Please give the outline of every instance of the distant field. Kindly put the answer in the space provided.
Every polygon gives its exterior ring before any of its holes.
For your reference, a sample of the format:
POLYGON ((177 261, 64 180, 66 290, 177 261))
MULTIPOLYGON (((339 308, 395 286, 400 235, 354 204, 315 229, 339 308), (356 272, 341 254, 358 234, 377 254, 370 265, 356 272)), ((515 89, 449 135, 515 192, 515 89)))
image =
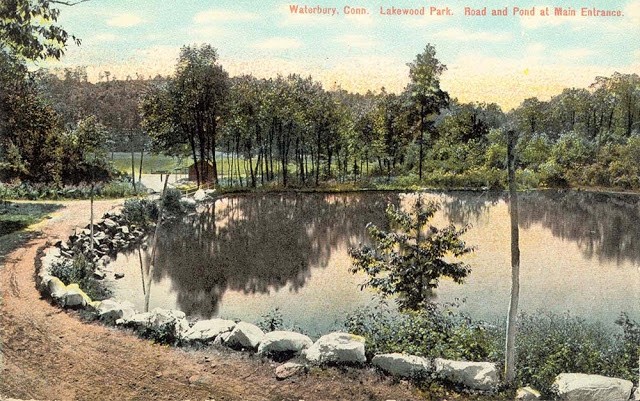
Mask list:
MULTIPOLYGON (((181 163, 175 158, 163 155, 156 155, 148 153, 145 153, 143 159, 142 174, 149 174, 164 171, 171 171, 177 168, 187 168, 190 163, 190 159, 183 159, 181 163)), ((112 159, 113 164, 116 169, 131 174, 131 153, 115 152, 112 159)), ((140 153, 135 153, 134 155, 136 174, 138 174, 140 159, 140 153)))
MULTIPOLYGON (((177 168, 182 168, 187 169, 192 162, 190 158, 184 158, 181 162, 177 159, 168 156, 145 153, 143 158, 142 173, 145 174, 160 173, 158 172, 172 171, 177 168)), ((131 154, 122 152, 113 152, 112 162, 115 168, 120 171, 131 174, 131 154)), ((216 159, 220 175, 228 176, 230 163, 226 156, 220 155, 216 159)), ((136 176, 138 173, 140 157, 139 152, 134 154, 136 176)), ((241 159, 241 164, 240 168, 242 177, 245 177, 244 168, 247 162, 243 159, 241 159)), ((237 174, 237 166, 234 160, 234 178, 237 174)), ((248 163, 245 167, 249 168, 248 163)))

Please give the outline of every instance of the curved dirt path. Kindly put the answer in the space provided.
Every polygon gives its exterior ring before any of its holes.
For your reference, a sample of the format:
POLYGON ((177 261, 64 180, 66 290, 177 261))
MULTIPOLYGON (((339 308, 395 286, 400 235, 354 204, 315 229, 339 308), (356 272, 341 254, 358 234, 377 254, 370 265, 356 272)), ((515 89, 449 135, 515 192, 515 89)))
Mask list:
MULTIPOLYGON (((0 398, 75 400, 287 400, 406 400, 421 399, 420 393, 405 383, 395 383, 369 370, 347 369, 312 369, 309 374, 279 382, 274 377, 275 362, 252 355, 216 349, 184 350, 156 345, 136 337, 132 334, 93 323, 83 323, 74 312, 65 312, 40 297, 34 282, 34 264, 37 250, 48 241, 53 242, 68 237, 75 227, 84 227, 89 220, 89 201, 61 202, 65 206, 35 228, 43 234, 8 256, 0 272, 0 398)), ((95 202, 96 217, 119 205, 120 201, 109 200, 95 202)))

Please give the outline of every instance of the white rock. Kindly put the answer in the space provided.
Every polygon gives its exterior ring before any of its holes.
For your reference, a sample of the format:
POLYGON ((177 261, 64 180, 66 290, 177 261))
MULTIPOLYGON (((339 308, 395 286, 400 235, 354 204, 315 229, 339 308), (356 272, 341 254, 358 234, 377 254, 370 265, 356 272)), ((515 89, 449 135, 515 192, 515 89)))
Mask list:
POLYGON ((150 318, 151 327, 157 329, 163 328, 168 326, 174 328, 176 334, 180 336, 184 333, 189 330, 189 325, 184 312, 177 310, 172 310, 160 308, 156 308, 151 311, 151 320, 150 318))
POLYGON ((250 323, 242 322, 238 322, 235 326, 225 342, 228 345, 232 347, 239 347, 251 349, 257 348, 261 342, 265 334, 259 327, 250 323))
POLYGON ((102 223, 107 227, 109 228, 113 228, 118 226, 118 224, 114 221, 108 218, 105 218, 102 223))
POLYGON ((134 305, 129 301, 119 302, 112 299, 106 299, 99 304, 97 308, 99 319, 109 325, 114 325, 118 319, 128 319, 136 314, 134 305))
POLYGON ((362 363, 366 362, 365 349, 365 338, 348 333, 334 332, 323 336, 316 341, 306 352, 306 359, 311 362, 316 363, 362 363))
POLYGON ((633 401, 640 401, 640 388, 637 388, 633 395, 631 399, 633 401))
POLYGON ((181 203, 186 206, 195 206, 196 204, 196 200, 192 198, 186 197, 184 197, 180 199, 180 201, 181 203))
POLYGON ((215 337, 213 344, 214 345, 218 346, 225 345, 227 341, 231 334, 231 332, 224 332, 215 337))
POLYGON ((64 283, 58 278, 53 276, 48 276, 50 277, 47 283, 47 288, 49 293, 53 299, 58 300, 62 299, 66 293, 67 289, 64 283))
POLYGON ((66 292, 61 300, 61 304, 65 307, 82 307, 92 302, 90 298, 79 287, 77 283, 72 283, 66 287, 66 292))
POLYGON ((518 401, 533 401, 540 400, 541 398, 541 393, 536 390, 528 386, 526 387, 520 388, 517 390, 515 400, 518 401))
POLYGON ((299 375, 304 373, 307 371, 307 367, 302 364, 292 362, 288 362, 278 366, 275 371, 276 378, 279 380, 283 380, 293 376, 299 375))
POLYGON ((136 328, 149 327, 151 326, 152 312, 144 312, 142 313, 137 313, 129 317, 124 317, 116 320, 116 325, 120 325, 131 326, 136 328))
POLYGON ((631 381, 597 375, 593 375, 576 373, 564 373, 557 376, 553 385, 557 390, 559 399, 567 401, 628 401, 631 396, 633 385, 631 381))
POLYGON ((429 360, 425 358, 413 355, 409 355, 398 353, 391 353, 389 354, 383 354, 374 356, 372 360, 373 365, 394 376, 406 377, 411 378, 431 370, 432 366, 429 360))
POLYGON ((206 199, 207 195, 203 189, 199 189, 194 193, 193 198, 194 200, 200 202, 206 199))
POLYGON ((197 322, 183 334, 183 339, 187 341, 201 341, 205 342, 210 341, 221 334, 226 332, 230 332, 236 325, 234 321, 222 319, 211 319, 209 320, 202 320, 197 322))
POLYGON ((456 361, 439 358, 434 359, 436 371, 440 376, 453 383, 460 384, 470 389, 479 390, 490 390, 498 384, 498 371, 495 363, 483 362, 474 362, 456 361))
POLYGON ((287 331, 274 331, 266 334, 263 339, 258 348, 258 354, 263 355, 267 355, 276 353, 287 352, 299 353, 299 352, 312 346, 314 342, 307 336, 299 333, 287 331))

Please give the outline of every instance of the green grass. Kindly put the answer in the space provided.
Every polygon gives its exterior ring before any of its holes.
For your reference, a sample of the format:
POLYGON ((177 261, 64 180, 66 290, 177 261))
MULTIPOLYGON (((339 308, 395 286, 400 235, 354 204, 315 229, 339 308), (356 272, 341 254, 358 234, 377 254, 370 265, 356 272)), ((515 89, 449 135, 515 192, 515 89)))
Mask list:
MULTIPOLYGON (((143 159, 142 174, 149 174, 159 172, 172 171, 176 168, 187 168, 190 164, 190 158, 185 158, 180 161, 178 159, 163 155, 155 154, 145 153, 143 159)), ((131 154, 123 152, 114 152, 111 160, 115 169, 126 173, 131 174, 131 154)), ((136 175, 137 178, 140 160, 140 153, 135 153, 134 156, 136 175)))
MULTIPOLYGON (((192 158, 186 157, 181 160, 160 154, 145 153, 142 166, 142 173, 147 174, 172 171, 177 168, 188 168, 192 163, 192 158)), ((131 154, 123 152, 114 152, 111 160, 115 169, 126 173, 131 174, 131 154)), ((219 157, 215 160, 217 161, 218 171, 224 173, 225 177, 229 175, 230 160, 225 157, 219 157)), ((136 176, 138 173, 140 158, 140 154, 135 152, 134 157, 136 176)), ((241 164, 240 168, 243 179, 245 175, 244 170, 245 166, 249 170, 248 161, 241 159, 241 164)), ((234 160, 234 178, 237 174, 237 165, 234 160)))
POLYGON ((0 262, 3 262, 7 255, 12 251, 21 245, 35 234, 24 230, 29 226, 42 220, 49 214, 60 208, 61 205, 40 203, 22 203, 2 202, 0 205, 0 262))

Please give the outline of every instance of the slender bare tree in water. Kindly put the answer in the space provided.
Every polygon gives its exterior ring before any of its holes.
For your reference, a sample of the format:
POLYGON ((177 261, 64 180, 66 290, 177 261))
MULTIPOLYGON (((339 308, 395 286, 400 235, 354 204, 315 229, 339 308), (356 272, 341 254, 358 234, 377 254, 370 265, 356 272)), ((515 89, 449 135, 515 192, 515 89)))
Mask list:
POLYGON ((520 262, 519 239, 518 216, 518 203, 515 178, 515 155, 516 133, 512 129, 507 132, 508 145, 507 148, 507 161, 509 193, 509 208, 511 227, 511 257, 512 279, 510 302, 507 321, 506 345, 505 360, 505 378, 507 383, 512 383, 515 379, 516 351, 515 347, 517 316, 519 297, 519 270, 520 262))

